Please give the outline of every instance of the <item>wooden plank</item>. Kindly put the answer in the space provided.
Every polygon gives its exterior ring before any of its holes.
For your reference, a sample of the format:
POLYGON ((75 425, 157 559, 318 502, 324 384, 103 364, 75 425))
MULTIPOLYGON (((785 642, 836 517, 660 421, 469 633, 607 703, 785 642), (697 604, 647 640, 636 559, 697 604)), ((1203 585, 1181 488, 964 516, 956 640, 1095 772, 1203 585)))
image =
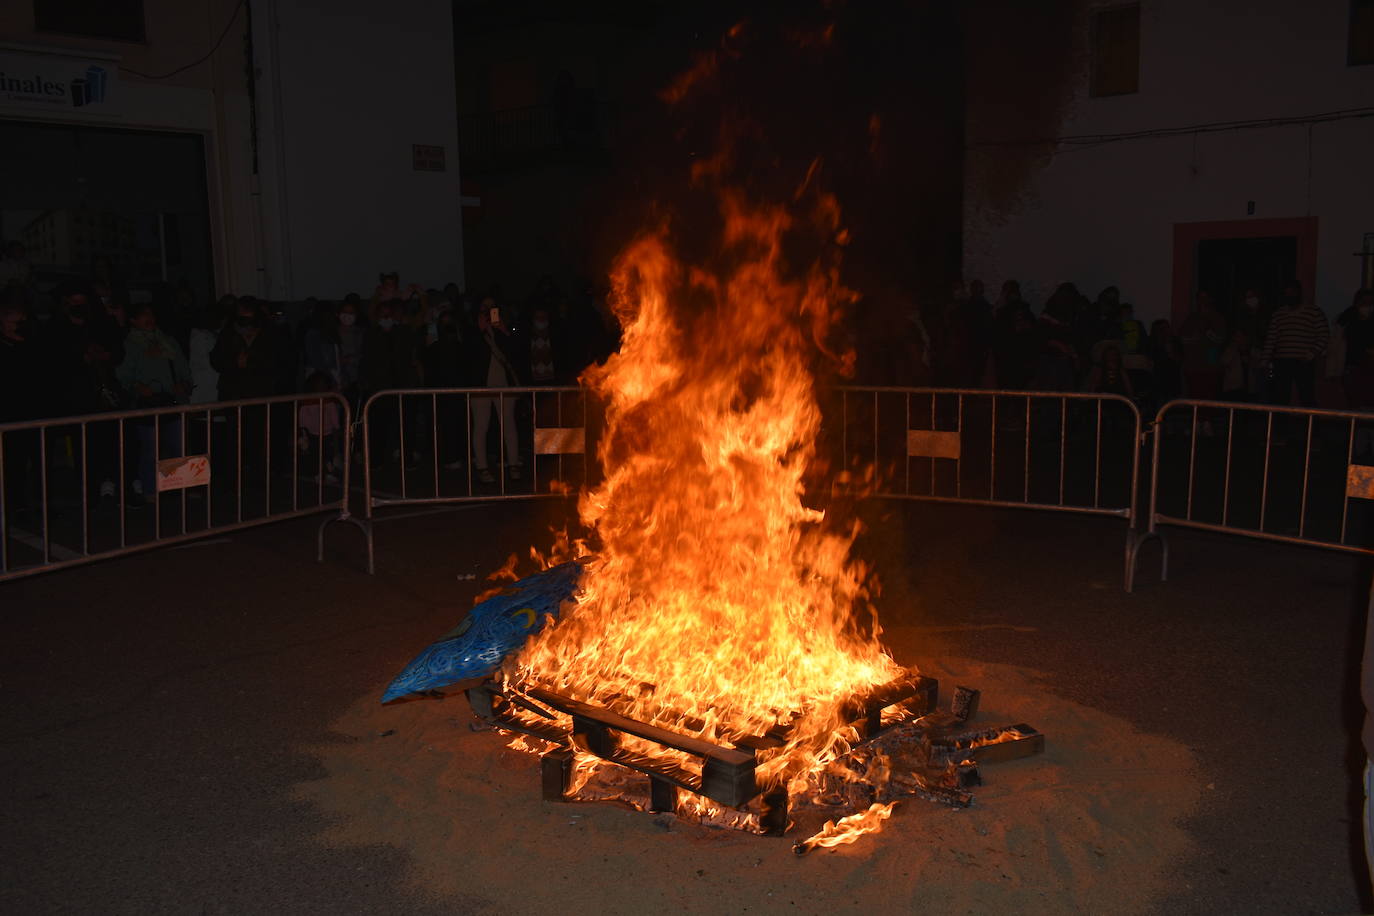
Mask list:
POLYGON ((1022 723, 1010 726, 983 729, 955 735, 932 737, 932 745, 938 755, 951 759, 957 758, 972 759, 985 763, 1024 758, 1043 752, 1045 744, 1044 735, 1030 725, 1022 723))
POLYGON ((546 801, 565 801, 570 784, 573 759, 572 753, 564 750, 554 750, 543 755, 541 759, 541 768, 542 798, 546 801))
POLYGON ((938 682, 912 671, 889 682, 857 695, 843 705, 841 713, 845 721, 854 722, 871 719, 883 710, 898 704, 906 705, 914 715, 919 716, 931 712, 938 700, 938 682))
POLYGON ((677 796, 677 786, 672 782, 656 776, 650 776, 650 812, 673 812, 676 806, 677 796))
POLYGON ((572 736, 574 743, 584 750, 603 758, 609 758, 617 751, 617 742, 615 737, 606 725, 594 719, 574 714, 572 736))
POLYGON ((528 691, 530 696, 548 706, 571 715, 587 719, 613 729, 706 759, 737 767, 753 767, 753 757, 750 753, 717 745, 701 739, 681 734, 622 716, 614 712, 536 688, 528 691))
POLYGON ((534 737, 556 744, 563 744, 569 739, 569 733, 561 727, 554 724, 546 724, 517 719, 507 715, 499 713, 486 721, 497 728, 516 732, 534 737))
POLYGON ((789 825, 789 797, 784 783, 763 790, 761 801, 760 826, 766 836, 783 836, 789 825))
POLYGON ((736 807, 744 804, 759 793, 755 781, 755 760, 751 755, 745 765, 730 764, 716 758, 706 758, 703 764, 700 794, 727 806, 736 807))
POLYGON ((665 781, 685 790, 698 794, 701 792, 701 780, 694 774, 689 771, 670 763, 647 756, 620 749, 604 760, 665 781))
POLYGON ((1017 737, 975 748, 970 751, 970 756, 981 763, 1001 762, 1033 756, 1043 752, 1045 745, 1045 738, 1043 734, 1027 725, 1018 725, 1013 728, 1020 733, 1017 737))

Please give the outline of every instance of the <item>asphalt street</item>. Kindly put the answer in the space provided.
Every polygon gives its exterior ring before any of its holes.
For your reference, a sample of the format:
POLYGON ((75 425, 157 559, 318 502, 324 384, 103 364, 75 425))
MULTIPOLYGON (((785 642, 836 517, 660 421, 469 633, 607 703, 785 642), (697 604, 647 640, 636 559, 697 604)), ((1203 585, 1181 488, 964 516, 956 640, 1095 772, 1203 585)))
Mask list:
MULTIPOLYGON (((322 775, 308 748, 331 741, 330 723, 344 708, 380 688, 420 647, 451 626, 504 557, 546 543, 561 510, 549 504, 509 503, 411 517, 378 526, 378 576, 363 574, 358 532, 341 526, 331 533, 328 563, 313 563, 315 520, 305 519, 0 585, 5 634, 0 646, 6 702, 0 714, 0 766, 6 802, 0 829, 0 907, 6 912, 453 912, 502 910, 475 888, 470 899, 433 899, 407 877, 407 857, 392 847, 336 849, 320 841, 325 818, 293 795, 292 787, 322 775)), ((1158 553, 1150 547, 1133 596, 1120 590, 1125 521, 1028 511, 873 502, 861 508, 869 525, 858 547, 885 583, 880 608, 889 643, 904 664, 950 655, 1035 669, 1050 689, 1188 745, 1203 764, 1204 801, 1185 823, 1198 852, 1175 868, 1176 892, 1156 905, 1159 912, 1353 912, 1369 909, 1358 822, 1359 657, 1369 573, 1350 555, 1228 537, 1172 531, 1170 582, 1158 581, 1158 553)))

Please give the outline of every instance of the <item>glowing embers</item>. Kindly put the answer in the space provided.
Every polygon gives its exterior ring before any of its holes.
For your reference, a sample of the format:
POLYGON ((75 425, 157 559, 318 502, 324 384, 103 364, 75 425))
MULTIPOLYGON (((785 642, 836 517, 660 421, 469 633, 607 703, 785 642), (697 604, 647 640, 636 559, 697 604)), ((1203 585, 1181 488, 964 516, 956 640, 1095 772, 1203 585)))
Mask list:
MULTIPOLYGON (((861 835, 879 830, 899 799, 917 798, 962 808, 972 803, 971 788, 981 783, 978 763, 1028 756, 1043 751, 1044 735, 1027 725, 972 730, 966 720, 977 712, 978 691, 958 687, 948 712, 937 712, 938 683, 911 670, 891 682, 855 696, 841 705, 835 737, 847 750, 799 780, 771 765, 784 755, 803 712, 780 715, 776 724, 759 734, 706 738, 643 722, 603 705, 589 703, 536 687, 519 694, 492 681, 467 691, 474 711, 500 730, 521 733, 514 746, 541 754, 542 794, 547 801, 610 801, 653 812, 670 812, 685 820, 766 835, 782 835, 796 824, 809 837, 795 845, 797 853, 854 842, 861 835)), ((702 722, 686 715, 679 719, 682 729, 701 734, 702 722)))

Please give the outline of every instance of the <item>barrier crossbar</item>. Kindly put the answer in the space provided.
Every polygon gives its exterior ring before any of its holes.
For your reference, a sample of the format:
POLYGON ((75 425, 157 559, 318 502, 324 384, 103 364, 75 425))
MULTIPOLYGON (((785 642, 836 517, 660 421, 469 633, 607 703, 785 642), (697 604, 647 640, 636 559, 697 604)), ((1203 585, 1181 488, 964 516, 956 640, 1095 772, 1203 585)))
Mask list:
POLYGON ((875 476, 872 495, 880 497, 1118 516, 1128 520, 1125 551, 1128 576, 1137 519, 1142 426, 1140 412, 1132 400, 1113 394, 1021 390, 844 386, 839 388, 840 440, 838 446, 844 471, 854 475, 866 464, 875 476))
POLYGON ((587 479, 587 447, 586 398, 584 390, 575 386, 554 387, 430 388, 385 389, 370 396, 359 411, 358 433, 364 461, 362 526, 367 540, 367 570, 375 573, 375 510, 399 505, 444 505, 568 496, 582 487, 587 479))
POLYGON ((1180 398, 1163 405, 1155 416, 1147 529, 1139 536, 1128 559, 1128 591, 1132 586, 1141 548, 1152 539, 1161 544, 1161 579, 1168 579, 1169 544, 1158 526, 1170 525, 1363 554, 1374 554, 1374 413, 1180 398))
POLYGON ((68 416, 0 425, 0 582, 287 519, 326 512, 336 513, 321 525, 319 543, 322 560, 323 527, 333 520, 348 520, 350 410, 347 402, 335 393, 317 393, 68 416))

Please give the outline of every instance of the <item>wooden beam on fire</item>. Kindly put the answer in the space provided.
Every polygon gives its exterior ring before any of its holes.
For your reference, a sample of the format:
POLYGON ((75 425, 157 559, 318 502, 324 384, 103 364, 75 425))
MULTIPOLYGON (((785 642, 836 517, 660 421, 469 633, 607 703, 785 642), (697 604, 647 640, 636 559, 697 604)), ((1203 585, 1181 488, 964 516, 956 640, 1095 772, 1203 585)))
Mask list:
MULTIPOLYGON (((465 691, 468 701, 475 715, 498 728, 517 732, 557 744, 565 744, 569 733, 563 728, 553 723, 536 722, 517 718, 509 714, 513 699, 502 694, 496 682, 489 681, 465 691)), ((547 712, 526 701, 517 704, 543 716, 550 716, 547 712)))
POLYGON ((753 766, 752 754, 732 748, 723 747, 704 740, 635 720, 606 709, 536 688, 529 691, 530 696, 548 706, 570 715, 585 718, 613 730, 636 736, 705 759, 714 759, 731 766, 753 766))
POLYGON ((998 762, 1024 758, 1043 752, 1045 745, 1045 736, 1032 726, 1024 723, 1010 726, 990 728, 932 738, 933 749, 937 755, 950 759, 957 758, 975 760, 982 763, 998 762))
POLYGON ((895 706, 903 707, 913 718, 926 715, 935 709, 938 699, 938 681, 921 675, 913 669, 891 681, 854 696, 841 707, 841 714, 846 721, 859 723, 863 738, 872 738, 882 730, 882 712, 895 706))
POLYGON ((574 739, 581 747, 602 758, 665 780, 728 806, 740 806, 758 794, 754 778, 756 764, 753 752, 726 747, 626 717, 615 712, 535 687, 528 692, 531 697, 547 706, 572 716, 574 720, 574 739), (700 780, 665 761, 628 753, 617 746, 613 732, 619 732, 641 738, 702 759, 703 765, 700 780))

